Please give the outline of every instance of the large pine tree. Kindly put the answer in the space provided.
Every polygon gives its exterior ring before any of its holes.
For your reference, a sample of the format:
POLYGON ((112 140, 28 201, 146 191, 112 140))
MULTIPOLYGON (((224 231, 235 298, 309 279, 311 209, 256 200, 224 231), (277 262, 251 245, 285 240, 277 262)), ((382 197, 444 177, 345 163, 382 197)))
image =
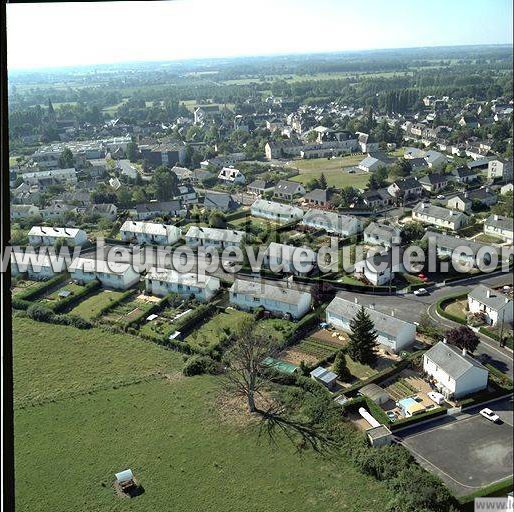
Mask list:
POLYGON ((349 335, 349 344, 347 350, 348 355, 354 360, 363 364, 371 365, 375 362, 376 356, 377 333, 373 322, 363 306, 362 306, 350 323, 351 332, 349 335))

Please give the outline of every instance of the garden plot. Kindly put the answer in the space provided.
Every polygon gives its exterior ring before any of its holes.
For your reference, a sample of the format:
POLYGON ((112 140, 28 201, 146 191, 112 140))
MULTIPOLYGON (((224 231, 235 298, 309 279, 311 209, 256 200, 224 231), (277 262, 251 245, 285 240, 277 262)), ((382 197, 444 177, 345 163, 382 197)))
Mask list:
POLYGON ((73 295, 80 293, 84 290, 84 286, 72 282, 68 282, 50 291, 38 300, 45 305, 49 306, 53 306, 61 300, 73 295))
POLYGON ((125 325, 139 316, 144 312, 149 310, 154 304, 159 302, 161 300, 154 297, 149 297, 141 294, 137 295, 134 294, 122 301, 111 309, 102 317, 102 321, 110 323, 114 323, 122 325, 125 325))
POLYGON ((79 316, 88 320, 95 318, 108 305, 120 299, 124 292, 109 290, 102 290, 90 296, 80 303, 70 311, 71 314, 79 316))
POLYGON ((14 296, 19 293, 24 292, 30 288, 37 285, 41 284, 41 281, 25 279, 21 279, 16 282, 12 288, 12 295, 14 296))
POLYGON ((194 306, 188 305, 187 300, 175 307, 168 307, 161 311, 156 313, 156 317, 151 320, 147 320, 140 328, 140 333, 146 336, 156 339, 162 339, 167 338, 176 331, 175 323, 179 320, 183 320, 194 312, 194 306))
POLYGON ((303 340, 299 343, 286 349, 280 354, 280 358, 287 362, 298 365, 303 361, 306 365, 314 365, 338 351, 341 347, 340 343, 333 341, 317 339, 318 338, 310 337, 303 340))

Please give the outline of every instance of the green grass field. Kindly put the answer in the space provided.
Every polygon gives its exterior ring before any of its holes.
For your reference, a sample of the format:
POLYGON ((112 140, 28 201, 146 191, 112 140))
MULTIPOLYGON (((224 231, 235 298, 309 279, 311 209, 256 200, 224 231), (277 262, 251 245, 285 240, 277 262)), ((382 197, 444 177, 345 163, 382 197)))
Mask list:
POLYGON ((123 292, 107 290, 102 290, 81 302, 71 310, 71 314, 80 316, 86 319, 90 319, 94 317, 106 306, 110 303, 120 298, 123 292))
POLYGON ((351 155, 343 157, 337 157, 329 160, 325 158, 315 159, 294 160, 288 163, 289 167, 295 168, 299 171, 299 175, 291 178, 291 180, 306 184, 313 178, 318 178, 323 173, 327 180, 328 185, 333 187, 340 188, 350 186, 363 189, 366 187, 370 177, 370 173, 355 173, 351 174, 347 172, 348 168, 355 166, 364 158, 363 155, 351 155))
POLYGON ((298 453, 293 445, 281 438, 273 445, 259 434, 258 425, 248 421, 235 407, 218 401, 219 387, 216 377, 184 378, 177 372, 183 356, 129 336, 108 334, 98 330, 80 331, 74 328, 36 323, 24 318, 14 320, 15 385, 16 409, 15 413, 16 491, 17 510, 24 512, 72 511, 77 512, 152 512, 160 510, 263 512, 310 512, 314 509, 333 509, 348 512, 379 512, 390 497, 381 484, 362 475, 344 459, 322 457, 310 451, 298 453), (112 487, 115 472, 127 468, 133 469, 145 492, 132 500, 116 496, 112 487), (36 395, 54 400, 23 408, 18 405, 36 395), (129 378, 149 376, 155 378, 135 384, 127 384, 129 378), (159 372, 172 372, 159 378, 159 372))

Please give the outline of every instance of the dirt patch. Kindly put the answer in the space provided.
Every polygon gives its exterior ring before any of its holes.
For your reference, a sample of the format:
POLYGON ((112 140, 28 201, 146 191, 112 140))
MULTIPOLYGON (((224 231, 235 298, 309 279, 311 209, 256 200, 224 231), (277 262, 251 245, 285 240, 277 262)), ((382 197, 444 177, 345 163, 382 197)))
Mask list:
POLYGON ((182 372, 178 371, 170 373, 164 375, 166 381, 171 383, 173 382, 177 382, 182 380, 186 378, 185 377, 182 372))
MULTIPOLYGON (((261 416, 256 413, 249 413, 245 397, 235 395, 222 391, 218 396, 215 402, 216 409, 220 422, 229 424, 234 427, 244 428, 251 425, 257 425, 261 420, 261 416)), ((258 409, 265 410, 269 409, 274 403, 273 399, 268 395, 257 396, 255 401, 258 409)))
POLYGON ((284 351, 278 356, 282 360, 292 364, 299 365, 303 361, 308 365, 317 364, 317 359, 315 356, 306 354, 298 350, 292 348, 284 351))
POLYGON ((136 297, 136 300, 145 303, 152 303, 150 304, 159 303, 162 299, 158 297, 141 294, 136 297))

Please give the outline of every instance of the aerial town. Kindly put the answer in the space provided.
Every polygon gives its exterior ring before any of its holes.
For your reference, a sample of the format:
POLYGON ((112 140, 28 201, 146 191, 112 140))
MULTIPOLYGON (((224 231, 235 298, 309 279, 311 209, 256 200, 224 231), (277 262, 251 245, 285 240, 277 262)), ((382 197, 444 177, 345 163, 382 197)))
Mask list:
POLYGON ((513 254, 512 45, 488 47, 402 50, 396 53, 263 58, 257 61, 207 60, 180 66, 153 64, 58 73, 13 74, 9 78, 11 277, 14 345, 14 391, 17 499, 21 510, 137 510, 122 504, 134 501, 138 510, 309 510, 320 507, 356 511, 466 511, 476 497, 505 496, 512 491, 513 254), (413 254, 413 246, 428 253, 425 259, 413 254))

